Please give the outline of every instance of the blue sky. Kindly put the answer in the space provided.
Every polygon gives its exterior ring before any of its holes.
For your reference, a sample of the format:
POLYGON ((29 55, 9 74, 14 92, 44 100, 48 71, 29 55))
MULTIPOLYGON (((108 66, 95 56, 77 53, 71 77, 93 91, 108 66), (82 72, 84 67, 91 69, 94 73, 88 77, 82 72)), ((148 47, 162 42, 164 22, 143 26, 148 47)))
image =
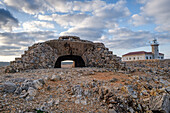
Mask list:
POLYGON ((96 42, 100 42, 104 43, 106 47, 113 51, 114 54, 120 56, 128 52, 137 51, 151 51, 151 49, 149 41, 151 41, 155 38, 157 38, 160 45, 159 48, 160 52, 165 54, 165 58, 170 58, 170 4, 170 0, 1 0, 0 3, 0 61, 12 61, 15 57, 19 57, 27 48, 35 43, 53 39, 57 39, 59 36, 68 35, 74 35, 78 36, 82 39, 84 39, 96 42))

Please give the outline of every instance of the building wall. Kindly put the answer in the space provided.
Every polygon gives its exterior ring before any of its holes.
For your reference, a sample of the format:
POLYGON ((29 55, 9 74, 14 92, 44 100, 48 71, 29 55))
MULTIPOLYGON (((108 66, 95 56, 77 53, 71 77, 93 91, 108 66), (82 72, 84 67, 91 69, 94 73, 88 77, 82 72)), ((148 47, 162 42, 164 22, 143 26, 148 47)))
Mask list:
POLYGON ((146 60, 149 59, 154 59, 152 54, 145 54, 145 58, 146 60))
POLYGON ((130 55, 124 56, 122 57, 122 61, 132 61, 141 60, 145 60, 145 54, 140 54, 138 55, 130 55))
POLYGON ((164 55, 159 55, 158 59, 159 58, 160 59, 164 59, 164 55))
POLYGON ((159 44, 153 44, 151 45, 152 47, 152 52, 155 60, 156 59, 160 59, 158 58, 159 56, 159 49, 158 48, 159 44))
MULTIPOLYGON (((124 56, 122 57, 122 61, 132 61, 141 60, 145 60, 154 59, 154 58, 153 54, 140 54, 138 55, 130 55, 124 56)), ((158 59, 164 59, 164 55, 159 55, 158 59)))

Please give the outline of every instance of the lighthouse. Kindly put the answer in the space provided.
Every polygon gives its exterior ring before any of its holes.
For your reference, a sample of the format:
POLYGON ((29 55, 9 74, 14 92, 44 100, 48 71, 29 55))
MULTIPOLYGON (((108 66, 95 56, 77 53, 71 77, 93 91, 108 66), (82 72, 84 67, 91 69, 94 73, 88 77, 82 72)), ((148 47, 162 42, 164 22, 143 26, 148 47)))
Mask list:
POLYGON ((151 44, 153 57, 155 59, 159 59, 159 51, 158 47, 159 45, 157 41, 157 39, 154 39, 151 44))

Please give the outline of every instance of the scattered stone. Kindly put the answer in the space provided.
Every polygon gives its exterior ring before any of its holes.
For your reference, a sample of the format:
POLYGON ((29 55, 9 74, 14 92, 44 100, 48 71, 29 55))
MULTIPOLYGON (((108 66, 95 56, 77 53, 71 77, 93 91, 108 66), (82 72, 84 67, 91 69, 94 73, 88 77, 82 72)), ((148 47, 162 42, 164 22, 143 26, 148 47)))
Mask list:
POLYGON ((109 109, 109 113, 118 113, 113 109, 109 109))
POLYGON ((43 79, 37 79, 39 80, 34 80, 33 82, 34 86, 36 89, 40 89, 43 88, 43 87, 45 83, 43 79))
POLYGON ((148 75, 148 71, 145 72, 131 73, 131 76, 122 73, 112 72, 110 73, 111 70, 103 68, 73 68, 69 69, 41 69, 24 71, 23 73, 9 74, 13 77, 5 78, 3 74, 0 77, 2 82, 0 82, 0 112, 10 112, 14 111, 19 112, 90 112, 99 112, 103 113, 110 112, 116 113, 117 112, 133 113, 138 112, 145 113, 143 112, 151 113, 158 112, 162 112, 169 113, 169 80, 169 76, 163 75, 152 75, 152 73, 148 75), (4 81, 13 83, 17 86, 13 94, 4 92, 4 81), (51 80, 50 75, 55 75, 59 76, 59 79, 51 80), (100 76, 97 75, 98 72, 108 72, 100 76), (118 82, 115 84, 111 84, 118 80, 125 82, 121 84, 118 82), (44 76, 49 76, 50 80, 45 80, 44 76), (95 72, 95 75, 89 75, 91 71, 95 72), (20 76, 25 79, 19 79, 19 75, 20 76), (112 78, 113 82, 108 79, 112 78), (88 76, 83 76, 85 73, 88 76), (80 73, 83 75, 79 76, 79 74, 80 73), (61 82, 55 82, 53 81, 60 81, 61 82), (114 73, 113 77, 110 77, 114 73), (62 77, 62 82, 60 78, 60 77, 62 77), (115 76, 117 74, 118 78, 115 76))
POLYGON ((87 105, 87 100, 85 99, 86 100, 81 100, 81 104, 86 105, 87 105))
POLYGON ((78 98, 76 101, 75 99, 75 104, 79 104, 80 102, 80 100, 78 98))
POLYGON ((156 111, 160 112, 164 111, 162 112, 169 113, 170 111, 170 95, 166 94, 161 95, 157 96, 152 96, 150 99, 149 106, 152 111, 156 111))
POLYGON ((37 90, 32 87, 29 87, 28 91, 27 91, 29 95, 30 96, 31 96, 35 97, 37 94, 37 90))
POLYGON ((119 80, 117 78, 113 78, 109 81, 112 82, 117 82, 119 80))
POLYGON ((6 82, 2 85, 3 89, 2 87, 3 90, 1 91, 4 91, 6 93, 14 93, 17 87, 16 84, 15 84, 11 82, 6 82))
POLYGON ((52 75, 51 80, 52 81, 60 81, 61 79, 61 77, 57 75, 52 75))

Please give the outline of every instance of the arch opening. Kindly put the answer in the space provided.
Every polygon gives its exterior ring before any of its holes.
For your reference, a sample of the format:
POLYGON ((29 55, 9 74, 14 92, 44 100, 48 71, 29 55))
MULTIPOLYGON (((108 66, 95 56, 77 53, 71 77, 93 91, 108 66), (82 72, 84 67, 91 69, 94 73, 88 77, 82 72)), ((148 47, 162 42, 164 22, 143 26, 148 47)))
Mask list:
POLYGON ((61 68, 62 61, 71 60, 74 62, 74 67, 85 67, 85 63, 81 56, 73 55, 67 55, 63 56, 60 56, 55 63, 54 69, 55 68, 61 68))
POLYGON ((61 61, 61 68, 71 68, 75 67, 75 62, 72 60, 63 60, 65 61, 61 61))

